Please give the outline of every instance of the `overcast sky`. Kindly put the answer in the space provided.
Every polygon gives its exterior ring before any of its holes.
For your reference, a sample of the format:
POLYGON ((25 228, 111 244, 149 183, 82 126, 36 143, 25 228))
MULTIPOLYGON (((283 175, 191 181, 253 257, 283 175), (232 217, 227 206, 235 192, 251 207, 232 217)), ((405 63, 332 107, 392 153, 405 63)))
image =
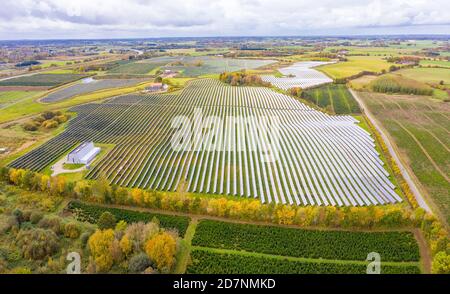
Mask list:
POLYGON ((219 36, 304 35, 344 35, 367 34, 450 34, 450 0, 270 0, 0 0, 0 39, 97 38, 167 37, 186 36, 219 36))

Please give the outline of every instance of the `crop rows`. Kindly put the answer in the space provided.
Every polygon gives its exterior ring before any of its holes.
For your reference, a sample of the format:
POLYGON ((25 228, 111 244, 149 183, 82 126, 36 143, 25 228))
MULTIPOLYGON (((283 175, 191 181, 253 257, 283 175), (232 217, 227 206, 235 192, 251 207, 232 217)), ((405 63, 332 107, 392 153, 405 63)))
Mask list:
POLYGON ((27 76, 17 77, 0 81, 0 86, 45 86, 52 87, 57 86, 78 80, 82 78, 86 77, 86 75, 80 74, 36 74, 27 76))
MULTIPOLYGON (((204 250, 195 250, 191 252, 191 262, 187 269, 187 273, 192 274, 365 274, 367 269, 367 265, 361 264, 341 263, 309 262, 296 261, 285 259, 255 256, 249 256, 238 254, 226 254, 211 252, 204 250)), ((381 274, 420 274, 420 269, 416 265, 385 265, 381 262, 381 274)))
POLYGON ((338 85, 333 84, 329 85, 325 85, 320 87, 307 90, 302 93, 302 97, 311 102, 321 107, 322 108, 330 110, 337 114, 345 114, 360 113, 360 109, 356 101, 351 94, 344 85, 338 85))
POLYGON ((11 163, 12 167, 42 170, 80 142, 91 140, 97 143, 115 144, 114 148, 86 174, 88 179, 97 178, 100 174, 104 175, 113 183, 123 186, 172 191, 176 191, 182 181, 187 183, 188 191, 260 198, 263 203, 269 202, 305 205, 355 206, 393 203, 401 201, 389 179, 369 134, 355 124, 356 120, 349 116, 331 116, 313 109, 290 97, 262 87, 233 87, 211 79, 193 80, 179 95, 161 94, 119 96, 100 104, 88 104, 71 108, 79 114, 69 124, 65 132, 11 163), (204 148, 179 150, 172 148, 171 141, 177 129, 170 126, 175 116, 185 115, 191 120, 193 133, 200 130, 201 122, 205 117, 214 116, 221 119, 219 131, 206 138, 215 140, 198 141, 192 136, 192 142, 204 148), (262 132, 257 119, 267 117, 272 126, 279 120, 279 133, 262 132), (278 152, 274 162, 266 162, 266 150, 278 152), (257 118, 242 124, 236 124, 235 117, 246 118, 257 118), (212 142, 216 142, 221 148, 211 149, 212 142), (195 115, 197 109, 201 109, 203 116, 195 115), (279 144, 269 145, 274 142, 279 138, 279 144))
POLYGON ((379 253, 383 261, 418 261, 420 257, 418 245, 412 233, 408 232, 367 232, 333 231, 306 230, 290 228, 231 223, 207 220, 203 220, 198 224, 192 244, 197 246, 238 250, 295 257, 349 260, 365 260, 368 253, 373 252, 379 253))
POLYGON ((64 100, 72 97, 78 95, 96 91, 111 88, 124 87, 129 86, 140 83, 146 81, 143 79, 104 79, 98 80, 90 79, 89 82, 84 82, 78 83, 57 91, 51 93, 42 99, 43 102, 52 102, 64 100))
POLYGON ((288 90, 290 88, 299 87, 303 89, 309 88, 315 86, 332 82, 333 80, 328 77, 324 74, 312 68, 314 67, 325 64, 328 62, 299 62, 285 68, 280 68, 279 70, 285 77, 277 77, 269 75, 265 75, 261 76, 262 80, 268 82, 277 87, 284 90, 288 90))
POLYGON ((161 227, 169 229, 176 229, 179 233, 183 237, 189 224, 189 217, 167 215, 143 212, 114 208, 110 208, 87 204, 77 201, 73 201, 68 204, 68 209, 73 212, 76 212, 78 218, 95 224, 103 212, 109 212, 113 214, 117 221, 123 220, 130 224, 130 223, 141 222, 149 222, 156 218, 160 223, 161 227))

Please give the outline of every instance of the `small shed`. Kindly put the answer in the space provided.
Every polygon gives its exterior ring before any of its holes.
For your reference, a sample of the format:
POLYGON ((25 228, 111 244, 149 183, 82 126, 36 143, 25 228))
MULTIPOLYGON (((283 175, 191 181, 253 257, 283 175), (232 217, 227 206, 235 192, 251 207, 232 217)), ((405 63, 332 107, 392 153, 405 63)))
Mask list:
POLYGON ((95 157, 100 151, 100 147, 95 147, 92 141, 88 141, 90 142, 85 142, 70 152, 67 156, 67 163, 80 164, 89 164, 95 157))

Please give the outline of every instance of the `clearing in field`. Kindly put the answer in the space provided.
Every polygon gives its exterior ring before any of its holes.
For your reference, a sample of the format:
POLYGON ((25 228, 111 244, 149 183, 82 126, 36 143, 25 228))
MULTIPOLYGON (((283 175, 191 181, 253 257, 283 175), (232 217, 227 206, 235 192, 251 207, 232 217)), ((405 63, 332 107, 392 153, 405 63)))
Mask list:
POLYGON ((11 167, 41 170, 59 158, 75 145, 87 140, 97 143, 117 144, 87 175, 87 179, 104 175, 113 183, 122 186, 174 191, 183 183, 192 192, 252 197, 258 197, 264 203, 272 202, 305 205, 356 206, 395 203, 403 200, 396 194, 370 135, 356 124, 357 120, 349 116, 331 116, 313 109, 290 97, 262 87, 233 87, 211 79, 202 79, 189 82, 186 88, 178 95, 164 94, 136 95, 119 96, 99 104, 86 104, 70 109, 79 115, 70 122, 66 131, 38 148, 11 163, 11 167), (182 115, 190 119, 194 128, 200 130, 204 118, 214 115, 220 119, 214 133, 210 124, 204 127, 208 140, 191 137, 197 148, 179 149, 173 148, 172 141, 179 127, 171 127, 174 117, 182 115), (259 124, 262 118, 279 123, 278 133, 261 131, 259 124), (274 155, 275 161, 267 160, 267 151, 274 155), (235 118, 247 119, 246 123, 237 123, 235 118), (203 112, 198 115, 198 108, 203 112))
POLYGON ((411 168, 419 182, 448 221, 450 222, 450 125, 450 104, 432 99, 424 96, 390 95, 362 92, 358 94, 372 113, 383 126, 394 140, 405 160, 411 168))
POLYGON ((263 81, 269 82, 273 85, 281 89, 286 90, 290 88, 299 87, 303 89, 327 83, 331 83, 333 81, 331 79, 322 73, 312 68, 314 67, 330 63, 328 62, 306 61, 307 62, 298 62, 288 67, 284 68, 280 68, 279 71, 285 76, 281 77, 277 77, 269 75, 262 75, 261 77, 263 81))

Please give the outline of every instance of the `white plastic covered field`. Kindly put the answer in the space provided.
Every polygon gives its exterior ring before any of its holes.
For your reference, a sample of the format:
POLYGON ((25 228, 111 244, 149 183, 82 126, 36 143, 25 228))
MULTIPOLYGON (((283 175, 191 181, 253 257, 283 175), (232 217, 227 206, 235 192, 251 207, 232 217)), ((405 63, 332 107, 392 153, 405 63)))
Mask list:
POLYGON ((329 62, 306 61, 308 62, 298 62, 288 67, 284 68, 280 68, 279 71, 286 77, 277 77, 270 75, 265 75, 261 76, 262 80, 268 82, 277 87, 281 89, 287 90, 290 88, 299 87, 304 89, 323 84, 332 82, 332 80, 324 74, 312 68, 320 65, 329 64, 329 62))
POLYGON ((290 97, 263 87, 231 87, 211 78, 192 81, 179 95, 161 94, 119 96, 100 104, 94 103, 73 107, 79 113, 64 133, 15 161, 11 166, 41 170, 79 142, 90 140, 99 143, 115 144, 114 148, 91 169, 86 177, 95 178, 103 174, 113 183, 124 186, 161 190, 176 191, 182 182, 186 183, 189 191, 258 198, 265 203, 285 203, 301 205, 362 206, 400 202, 401 198, 396 194, 375 148, 373 139, 366 131, 356 125, 356 120, 349 116, 331 116, 313 109, 290 97), (238 127, 225 123, 221 134, 229 146, 225 151, 208 151, 206 147, 198 151, 178 151, 171 148, 171 139, 177 130, 171 127, 171 122, 175 116, 184 115, 194 120, 194 109, 202 108, 203 116, 214 115, 224 119, 229 116, 277 116, 281 121, 279 159, 274 162, 264 162, 261 153, 249 148, 257 144, 266 144, 271 139, 255 135, 258 126, 251 124, 238 127), (235 151, 239 145, 243 151, 235 151))

